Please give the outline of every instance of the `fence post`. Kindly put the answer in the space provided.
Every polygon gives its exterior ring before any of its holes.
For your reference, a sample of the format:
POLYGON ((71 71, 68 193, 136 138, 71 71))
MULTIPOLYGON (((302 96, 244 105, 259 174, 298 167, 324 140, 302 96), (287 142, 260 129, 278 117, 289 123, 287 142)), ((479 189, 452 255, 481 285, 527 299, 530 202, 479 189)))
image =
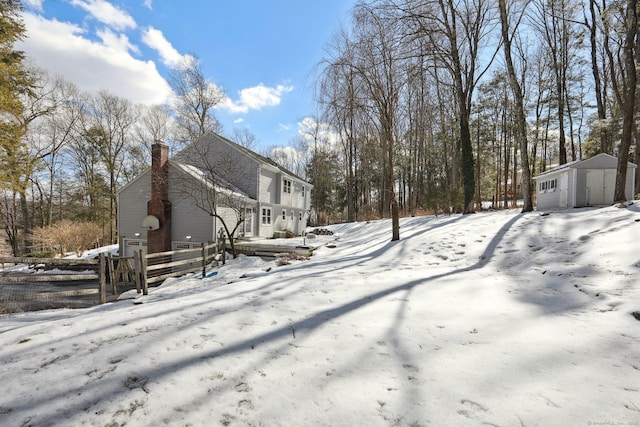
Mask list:
POLYGON ((145 253, 145 251, 141 249, 139 252, 140 261, 141 269, 141 275, 142 289, 143 295, 148 295, 148 291, 147 270, 147 263, 145 253))
POLYGON ((100 303, 102 304, 106 303, 106 277, 105 258, 104 253, 99 253, 99 272, 100 294, 100 303))
POLYGON ((108 268, 110 280, 111 281, 112 293, 114 295, 116 295, 117 291, 116 286, 116 277, 114 265, 114 260, 113 256, 110 252, 108 255, 108 268))
POLYGON ((136 288, 137 294, 141 293, 141 278, 142 272, 141 265, 139 259, 140 256, 139 251, 134 251, 133 255, 134 259, 134 277, 136 288))
POLYGON ((205 278, 206 274, 207 258, 206 244, 204 242, 201 244, 202 264, 202 278, 205 278))

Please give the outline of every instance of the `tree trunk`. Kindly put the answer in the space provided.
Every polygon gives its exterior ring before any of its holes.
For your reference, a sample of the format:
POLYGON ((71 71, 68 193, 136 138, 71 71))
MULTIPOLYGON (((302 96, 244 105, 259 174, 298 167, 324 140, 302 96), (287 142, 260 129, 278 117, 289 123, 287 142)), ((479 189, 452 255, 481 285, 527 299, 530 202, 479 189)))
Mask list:
POLYGON ((600 151, 603 153, 611 154, 611 145, 609 141, 608 131, 608 127, 603 125, 606 118, 606 109, 598 64, 597 43, 597 30, 595 4, 596 0, 590 0, 589 3, 591 18, 591 23, 588 25, 590 37, 590 48, 592 73, 594 78, 594 86, 596 101, 598 118, 601 124, 599 127, 600 139, 600 151))
POLYGON ((524 111, 524 95, 514 69, 511 50, 511 40, 509 34, 508 17, 507 19, 505 0, 499 0, 499 4, 501 23, 503 43, 509 78, 509 82, 514 96, 514 107, 516 111, 516 138, 518 139, 522 168, 522 190, 524 201, 523 212, 529 212, 533 210, 532 192, 531 183, 531 175, 528 154, 527 132, 526 117, 524 111))
POLYGON ((624 46, 624 66, 626 74, 626 79, 624 82, 624 96, 622 134, 618 156, 618 162, 614 198, 614 202, 621 202, 626 200, 625 190, 626 184, 627 166, 629 159, 629 151, 635 126, 634 120, 637 77, 634 51, 635 43, 635 38, 638 31, 637 0, 627 0, 626 4, 627 6, 625 24, 626 32, 624 46))

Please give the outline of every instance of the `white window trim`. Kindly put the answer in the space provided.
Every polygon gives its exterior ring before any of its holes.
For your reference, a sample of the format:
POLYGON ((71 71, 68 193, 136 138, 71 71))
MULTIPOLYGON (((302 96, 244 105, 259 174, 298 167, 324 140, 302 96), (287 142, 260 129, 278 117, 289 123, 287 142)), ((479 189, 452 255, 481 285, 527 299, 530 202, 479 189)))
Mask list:
POLYGON ((262 208, 261 223, 263 225, 271 225, 272 223, 272 219, 271 214, 272 216, 271 208, 265 207, 262 208))
POLYGON ((291 194, 292 186, 292 181, 286 178, 283 178, 283 193, 286 193, 291 194))

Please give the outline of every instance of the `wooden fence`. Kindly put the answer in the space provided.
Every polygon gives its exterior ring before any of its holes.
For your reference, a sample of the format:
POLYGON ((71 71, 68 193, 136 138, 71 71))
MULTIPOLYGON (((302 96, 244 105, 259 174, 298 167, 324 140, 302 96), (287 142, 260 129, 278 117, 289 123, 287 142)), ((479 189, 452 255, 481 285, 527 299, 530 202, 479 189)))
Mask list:
MULTIPOLYGON (((93 260, 17 257, 0 257, 0 284, 0 302, 4 307, 7 303, 36 305, 42 308, 57 307, 56 301, 66 299, 99 295, 99 303, 106 303, 106 257, 101 253, 98 258, 93 260), (14 266, 23 265, 27 266, 27 271, 7 268, 7 264, 14 266), (57 271, 51 272, 56 267, 57 271)), ((0 306, 1 311, 12 311, 0 306)))
POLYGON ((200 248, 185 249, 158 253, 146 254, 144 250, 135 251, 133 258, 119 258, 116 263, 110 261, 110 268, 113 288, 132 275, 136 285, 137 292, 147 295, 149 284, 160 282, 171 277, 176 277, 195 272, 201 272, 203 278, 205 277, 207 268, 215 263, 217 266, 219 261, 224 263, 225 248, 218 243, 202 244, 200 248), (223 253, 220 261, 218 254, 223 253), (123 267, 120 267, 121 263, 125 263, 123 267))
POLYGON ((149 284, 160 282, 168 278, 182 276, 189 273, 200 272, 205 278, 207 268, 215 263, 224 262, 226 248, 224 242, 203 244, 200 248, 186 249, 159 253, 147 254, 142 250, 135 252, 133 257, 117 257, 101 254, 94 260, 17 257, 0 257, 0 313, 16 311, 6 307, 7 303, 30 305, 23 311, 46 308, 58 308, 70 304, 63 304, 61 300, 86 299, 93 295, 100 295, 92 304, 107 302, 107 277, 111 285, 111 293, 114 298, 118 293, 118 286, 130 287, 134 284, 138 293, 148 294, 149 284), (28 271, 6 268, 7 264, 11 266, 24 265, 28 271), (52 272, 55 267, 60 270, 52 272))

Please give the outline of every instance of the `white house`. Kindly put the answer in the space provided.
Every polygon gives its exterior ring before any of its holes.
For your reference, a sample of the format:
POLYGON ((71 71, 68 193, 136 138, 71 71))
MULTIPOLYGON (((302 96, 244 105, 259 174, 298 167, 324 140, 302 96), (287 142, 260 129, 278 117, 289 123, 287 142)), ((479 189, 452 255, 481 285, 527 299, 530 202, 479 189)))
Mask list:
MULTIPOLYGON (((617 165, 617 158, 608 154, 603 153, 584 160, 571 162, 564 164, 544 172, 534 177, 536 184, 537 210, 558 209, 602 205, 608 205, 613 204, 617 165)), ((626 199, 631 200, 634 196, 634 189, 636 165, 628 162, 625 191, 626 199)))
POLYGON ((254 237, 269 238, 289 232, 299 236, 305 230, 310 209, 310 193, 312 185, 269 159, 216 134, 209 133, 187 147, 172 158, 168 159, 168 147, 160 143, 154 144, 152 151, 152 167, 147 169, 118 192, 118 232, 120 239, 120 255, 130 256, 134 250, 143 248, 151 253, 199 246, 202 242, 214 241, 223 225, 219 218, 211 215, 213 204, 216 215, 220 216, 231 230, 240 220, 241 222, 233 237, 254 237), (211 182, 203 179, 206 174, 213 174, 222 188, 209 192, 203 191, 211 182))

